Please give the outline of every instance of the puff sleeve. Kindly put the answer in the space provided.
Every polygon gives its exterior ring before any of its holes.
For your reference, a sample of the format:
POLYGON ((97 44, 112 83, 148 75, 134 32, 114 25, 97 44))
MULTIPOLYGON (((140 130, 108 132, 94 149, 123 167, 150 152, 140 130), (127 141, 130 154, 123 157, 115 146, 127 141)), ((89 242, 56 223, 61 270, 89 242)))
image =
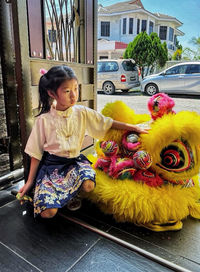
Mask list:
POLYGON ((88 134, 90 136, 97 139, 102 139, 106 133, 111 127, 113 123, 113 119, 109 117, 106 117, 100 113, 94 110, 89 108, 85 108, 86 114, 86 131, 88 134))

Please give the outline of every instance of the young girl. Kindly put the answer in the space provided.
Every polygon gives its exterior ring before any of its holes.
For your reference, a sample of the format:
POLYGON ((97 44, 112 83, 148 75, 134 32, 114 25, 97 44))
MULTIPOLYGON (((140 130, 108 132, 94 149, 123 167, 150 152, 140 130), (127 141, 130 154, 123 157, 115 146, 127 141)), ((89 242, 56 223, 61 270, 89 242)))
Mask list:
POLYGON ((40 215, 44 218, 51 218, 57 213, 58 209, 66 205, 70 208, 69 204, 81 189, 86 192, 92 191, 95 186, 95 173, 86 157, 79 153, 86 133, 92 137, 101 139, 110 128, 129 130, 139 133, 147 133, 147 131, 136 126, 116 121, 82 105, 75 105, 79 96, 78 81, 72 69, 66 66, 55 66, 40 77, 39 88, 40 101, 39 106, 40 112, 36 119, 31 133, 26 146, 25 151, 31 158, 30 170, 27 181, 23 187, 18 191, 21 198, 26 193, 35 185, 34 198, 34 215, 40 215))

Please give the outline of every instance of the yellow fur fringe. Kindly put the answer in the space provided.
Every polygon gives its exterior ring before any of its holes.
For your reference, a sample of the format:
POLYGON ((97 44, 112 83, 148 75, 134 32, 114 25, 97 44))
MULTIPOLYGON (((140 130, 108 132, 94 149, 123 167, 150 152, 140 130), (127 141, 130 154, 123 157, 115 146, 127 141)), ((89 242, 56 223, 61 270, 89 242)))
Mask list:
MULTIPOLYGON (((182 180, 192 178, 196 185, 189 188, 184 188, 180 185, 176 185, 170 184, 159 187, 150 187, 141 182, 136 182, 132 180, 116 180, 109 177, 102 171, 96 169, 96 189, 91 193, 87 194, 87 198, 98 205, 103 212, 108 214, 112 214, 117 221, 122 222, 132 222, 138 224, 146 224, 154 222, 158 222, 164 224, 173 220, 178 221, 190 215, 195 218, 200 219, 200 188, 197 174, 199 173, 200 165, 200 116, 194 112, 183 112, 175 114, 170 114, 158 119, 151 124, 151 129, 148 134, 141 135, 140 140, 142 144, 142 148, 152 155, 153 160, 152 169, 162 176, 166 180, 182 180), (186 171, 179 173, 168 172, 157 165, 161 161, 160 154, 161 150, 177 139, 186 140, 189 144, 194 155, 194 164, 192 168, 186 171)), ((105 107, 102 112, 105 116, 109 116, 116 120, 134 124, 145 122, 150 120, 150 115, 138 115, 123 102, 118 101, 113 103, 108 103, 105 107)), ((105 136, 104 140, 114 140, 120 145, 123 132, 111 129, 105 136)), ((98 159, 92 155, 87 157, 94 162, 98 159)), ((97 154, 101 156, 101 151, 97 144, 97 154)))
MULTIPOLYGON (((121 101, 116 101, 112 103, 107 103, 102 111, 102 114, 106 116, 110 117, 115 120, 131 124, 137 124, 146 122, 150 120, 150 116, 147 114, 137 114, 123 102, 121 101)), ((119 146, 121 144, 121 140, 122 136, 125 132, 121 130, 112 129, 107 132, 107 133, 104 138, 104 140, 112 140, 116 142, 119 146)))
MULTIPOLYGON (((144 224, 154 222, 160 222, 161 225, 172 220, 180 220, 190 215, 193 217, 200 219, 200 205, 199 201, 200 197, 200 190, 198 178, 197 176, 193 178, 196 186, 189 188, 184 188, 180 185, 174 185, 170 184, 159 187, 151 187, 139 182, 136 182, 128 179, 124 180, 118 180, 110 178, 102 171, 96 169, 96 187, 94 191, 86 196, 93 202, 97 204, 104 213, 113 215, 116 221, 123 222, 130 222, 140 224, 144 224)), ((95 162, 96 158, 89 156, 89 159, 95 162)))

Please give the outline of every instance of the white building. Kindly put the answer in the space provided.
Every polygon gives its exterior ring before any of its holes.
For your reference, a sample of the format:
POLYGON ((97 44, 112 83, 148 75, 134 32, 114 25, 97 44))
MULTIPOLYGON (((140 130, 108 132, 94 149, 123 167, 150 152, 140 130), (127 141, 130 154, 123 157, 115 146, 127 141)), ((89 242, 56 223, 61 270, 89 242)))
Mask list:
POLYGON ((111 58, 122 57, 124 50, 116 48, 115 42, 121 42, 127 44, 132 41, 140 32, 145 31, 149 34, 152 32, 156 32, 162 41, 167 43, 168 50, 171 55, 176 51, 176 42, 177 36, 182 36, 185 34, 177 28, 183 25, 179 20, 171 16, 158 13, 152 13, 146 10, 142 4, 141 0, 137 0, 133 1, 119 2, 109 6, 105 6, 99 5, 98 10, 98 58, 111 58))

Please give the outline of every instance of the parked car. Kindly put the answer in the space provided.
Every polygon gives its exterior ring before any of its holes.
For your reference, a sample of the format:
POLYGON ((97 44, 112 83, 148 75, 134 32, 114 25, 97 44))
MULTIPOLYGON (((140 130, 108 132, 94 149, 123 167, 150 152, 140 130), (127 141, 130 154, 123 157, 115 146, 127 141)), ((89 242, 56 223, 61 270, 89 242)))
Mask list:
POLYGON ((200 95, 200 62, 183 62, 185 63, 180 63, 173 66, 167 69, 162 72, 148 76, 143 79, 141 83, 141 91, 151 96, 159 92, 162 92, 172 94, 189 94, 200 95))
POLYGON ((106 94, 114 94, 116 89, 117 90, 121 90, 124 92, 128 92, 128 90, 135 87, 140 86, 139 76, 138 71, 138 69, 134 61, 130 59, 120 59, 116 60, 112 59, 104 59, 106 60, 102 60, 98 61, 97 66, 97 89, 104 90, 102 91, 106 94))

